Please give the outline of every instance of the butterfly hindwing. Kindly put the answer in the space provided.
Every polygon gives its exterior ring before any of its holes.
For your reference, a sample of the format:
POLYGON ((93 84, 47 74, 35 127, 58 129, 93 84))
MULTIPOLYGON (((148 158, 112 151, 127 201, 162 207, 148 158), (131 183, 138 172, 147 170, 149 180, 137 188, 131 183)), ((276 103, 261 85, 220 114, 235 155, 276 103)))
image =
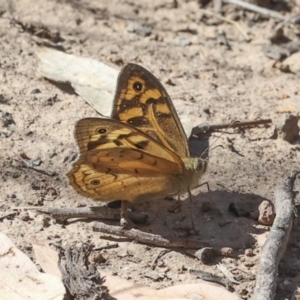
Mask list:
POLYGON ((141 176, 138 174, 114 174, 103 172, 100 170, 94 169, 87 161, 84 155, 73 165, 73 169, 68 175, 70 182, 77 192, 96 201, 101 201, 108 202, 118 200, 125 200, 131 202, 153 199, 160 199, 169 194, 174 190, 174 184, 178 186, 178 182, 173 182, 171 173, 166 176, 164 173, 159 176, 141 176))

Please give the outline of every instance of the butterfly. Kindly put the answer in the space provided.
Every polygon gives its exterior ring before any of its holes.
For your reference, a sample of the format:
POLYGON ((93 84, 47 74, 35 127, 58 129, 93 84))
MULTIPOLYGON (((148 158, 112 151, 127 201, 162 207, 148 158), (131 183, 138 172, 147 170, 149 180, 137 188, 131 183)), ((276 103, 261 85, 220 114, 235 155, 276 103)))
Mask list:
POLYGON ((122 199, 122 203, 161 199, 168 196, 181 195, 197 187, 200 178, 206 170, 207 162, 200 158, 194 158, 190 156, 187 138, 173 104, 165 89, 155 76, 141 66, 130 63, 125 66, 119 74, 112 112, 110 119, 102 118, 85 118, 78 121, 75 127, 75 137, 80 150, 80 156, 67 175, 70 183, 78 193, 97 201, 109 202, 122 199))

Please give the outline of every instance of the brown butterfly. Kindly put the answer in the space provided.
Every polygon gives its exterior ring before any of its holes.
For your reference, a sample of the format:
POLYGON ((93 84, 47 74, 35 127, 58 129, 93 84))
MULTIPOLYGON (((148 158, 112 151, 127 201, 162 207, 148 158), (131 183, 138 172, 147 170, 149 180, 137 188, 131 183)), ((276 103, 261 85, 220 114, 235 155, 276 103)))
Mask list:
POLYGON ((156 199, 162 199, 167 196, 181 195, 198 186, 198 182, 201 176, 206 171, 207 162, 202 159, 190 157, 187 138, 172 102, 165 89, 156 77, 141 66, 134 64, 127 64, 119 75, 111 119, 97 118, 86 118, 78 121, 75 130, 75 135, 80 151, 80 157, 74 164, 72 170, 67 174, 71 184, 77 192, 94 200, 108 202, 118 200, 132 202, 156 199))

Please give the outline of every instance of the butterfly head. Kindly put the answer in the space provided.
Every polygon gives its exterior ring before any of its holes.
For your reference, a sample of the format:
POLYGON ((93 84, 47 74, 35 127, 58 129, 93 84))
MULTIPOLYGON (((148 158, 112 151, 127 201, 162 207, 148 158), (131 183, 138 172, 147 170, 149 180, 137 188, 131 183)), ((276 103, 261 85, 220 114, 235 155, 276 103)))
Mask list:
POLYGON ((207 160, 205 160, 201 158, 195 157, 197 158, 191 158, 191 159, 193 163, 193 168, 197 173, 200 172, 201 174, 205 173, 207 166, 207 160))
POLYGON ((188 157, 190 158, 184 158, 183 160, 185 167, 187 177, 189 180, 189 188, 192 189, 198 186, 199 186, 199 180, 204 173, 205 173, 207 166, 207 161, 198 157, 192 158, 188 157))

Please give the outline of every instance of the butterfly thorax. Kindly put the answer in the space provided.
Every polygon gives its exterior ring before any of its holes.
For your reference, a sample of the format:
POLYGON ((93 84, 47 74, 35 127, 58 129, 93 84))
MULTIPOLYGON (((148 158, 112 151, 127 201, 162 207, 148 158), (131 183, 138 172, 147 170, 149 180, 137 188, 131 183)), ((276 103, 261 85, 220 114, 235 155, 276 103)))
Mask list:
POLYGON ((182 161, 184 162, 185 168, 184 172, 183 177, 182 185, 180 190, 180 194, 187 192, 188 189, 191 190, 199 186, 199 180, 204 173, 205 173, 207 165, 207 161, 204 160, 200 158, 196 158, 186 157, 188 158, 183 158, 182 161))

